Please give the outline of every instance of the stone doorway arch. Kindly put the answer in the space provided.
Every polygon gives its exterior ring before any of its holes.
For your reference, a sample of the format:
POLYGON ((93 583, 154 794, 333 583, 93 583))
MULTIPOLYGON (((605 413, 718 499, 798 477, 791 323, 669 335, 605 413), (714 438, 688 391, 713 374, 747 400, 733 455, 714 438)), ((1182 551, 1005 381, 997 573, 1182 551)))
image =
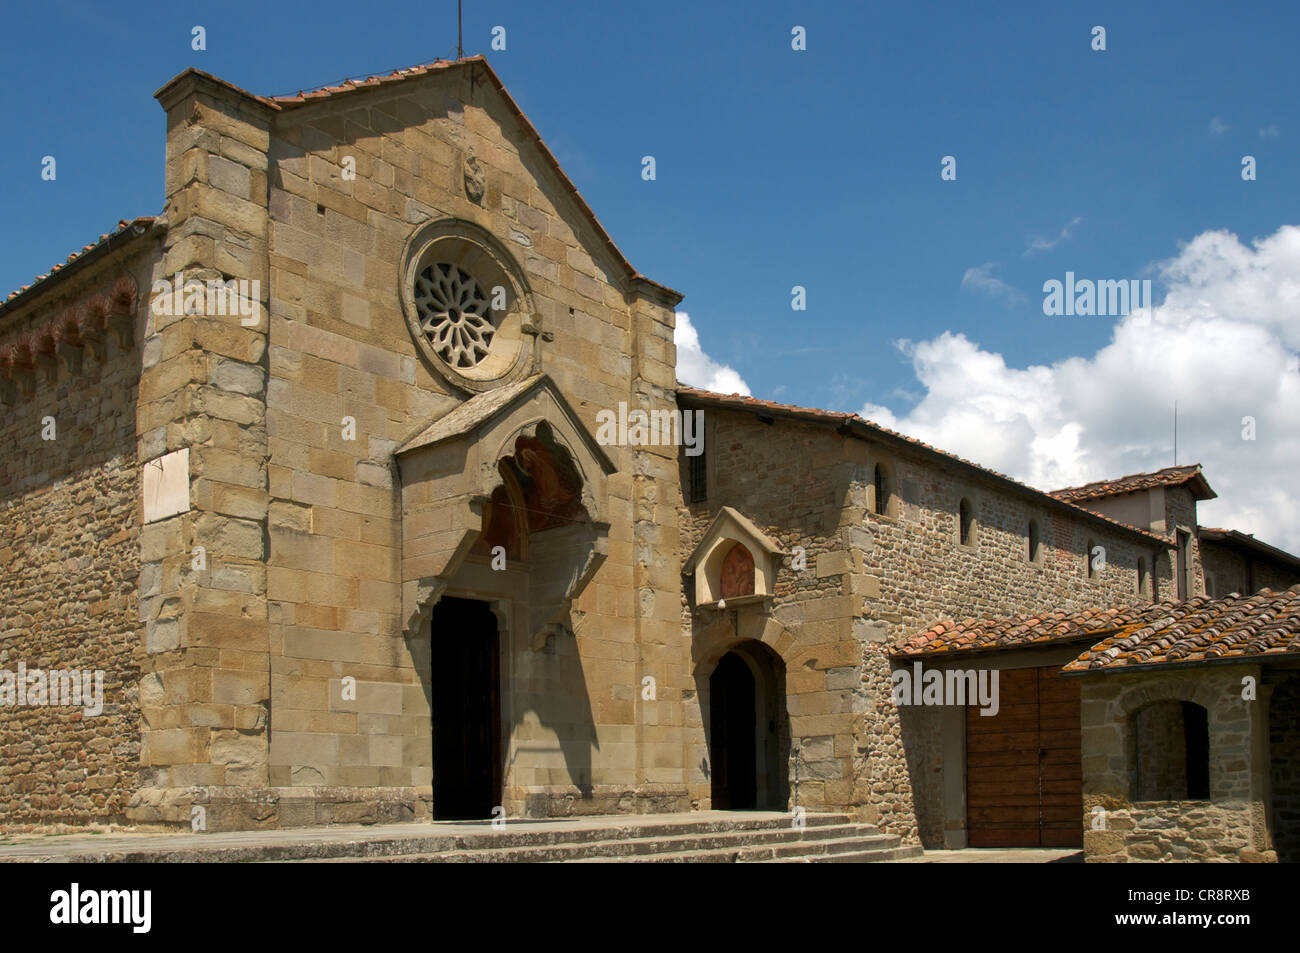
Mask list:
POLYGON ((706 735, 710 758, 712 807, 721 810, 785 810, 788 800, 789 727, 786 706, 784 662, 771 648, 756 640, 742 640, 721 656, 708 678, 706 735))

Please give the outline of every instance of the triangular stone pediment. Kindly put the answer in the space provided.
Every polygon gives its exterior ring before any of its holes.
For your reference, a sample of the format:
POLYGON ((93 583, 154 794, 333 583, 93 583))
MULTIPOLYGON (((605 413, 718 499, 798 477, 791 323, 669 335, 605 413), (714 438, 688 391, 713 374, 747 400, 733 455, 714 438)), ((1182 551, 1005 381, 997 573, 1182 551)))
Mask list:
POLYGON ((683 574, 693 574, 695 581, 695 603, 697 607, 717 604, 724 599, 722 578, 729 555, 737 545, 744 546, 753 568, 753 591, 730 600, 762 598, 771 594, 780 557, 784 555, 784 550, 745 516, 733 507, 723 506, 716 515, 702 538, 683 567, 683 574))

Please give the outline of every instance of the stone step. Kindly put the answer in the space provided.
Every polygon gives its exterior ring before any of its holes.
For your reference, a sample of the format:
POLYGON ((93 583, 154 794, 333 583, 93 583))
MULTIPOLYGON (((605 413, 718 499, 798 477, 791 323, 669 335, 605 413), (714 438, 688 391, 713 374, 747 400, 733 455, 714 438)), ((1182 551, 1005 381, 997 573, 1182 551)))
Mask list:
POLYGON ((812 854, 795 857, 769 859, 757 861, 763 863, 865 863, 899 861, 922 856, 923 850, 920 846, 901 846, 892 848, 822 854, 812 854))
MULTIPOLYGON (((744 813, 695 817, 679 815, 575 818, 570 820, 521 819, 508 821, 504 830, 492 829, 490 822, 396 825, 373 831, 340 831, 334 830, 247 832, 205 835, 142 835, 136 844, 117 837, 91 851, 62 851, 46 855, 30 851, 0 860, 49 860, 69 862, 276 862, 381 859, 487 850, 628 841, 660 837, 683 837, 742 832, 758 834, 791 830, 790 814, 770 812, 747 817, 744 813)), ((848 814, 805 814, 806 831, 851 823, 848 814)))
POLYGON ((621 857, 604 857, 582 858, 569 861, 578 863, 587 862, 598 863, 621 862, 659 863, 708 862, 735 863, 768 862, 809 862, 841 857, 882 860, 911 855, 912 850, 919 853, 920 848, 902 848, 898 837, 875 833, 873 828, 861 825, 866 833, 832 839, 794 842, 774 845, 753 845, 736 849, 686 850, 621 857))
POLYGON ((785 849, 793 853, 808 852, 808 844, 820 841, 839 841, 850 836, 863 846, 871 845, 894 846, 898 838, 887 838, 871 827, 853 824, 812 826, 802 830, 790 827, 686 834, 682 835, 621 838, 609 837, 596 841, 526 846, 479 847, 448 852, 424 852, 396 856, 361 858, 368 861, 384 862, 561 862, 591 859, 634 860, 644 856, 671 853, 721 851, 733 854, 746 848, 785 849))

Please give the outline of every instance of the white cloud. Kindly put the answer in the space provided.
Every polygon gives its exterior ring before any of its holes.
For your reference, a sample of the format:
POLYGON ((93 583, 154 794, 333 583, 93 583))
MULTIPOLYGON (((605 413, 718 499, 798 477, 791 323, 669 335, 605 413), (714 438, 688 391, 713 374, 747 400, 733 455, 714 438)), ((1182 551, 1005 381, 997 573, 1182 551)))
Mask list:
POLYGON ((1209 123, 1209 128, 1212 134, 1217 135, 1223 134, 1230 130, 1231 126, 1225 122, 1218 116, 1214 116, 1209 123))
POLYGON ((678 380, 686 385, 723 394, 739 394, 748 397, 751 393, 749 387, 737 371, 710 358, 701 348, 698 334, 686 312, 677 311, 674 337, 677 353, 676 371, 678 380))
MULTIPOLYGON (((1168 291, 1164 303, 1118 320, 1109 343, 1093 355, 1072 357, 1047 366, 1014 367, 961 334, 950 332, 920 343, 899 342, 926 393, 911 411, 901 417, 876 404, 863 407, 863 416, 1047 490, 1171 465, 1173 401, 1179 401, 1179 463, 1200 462, 1221 499, 1200 504, 1201 523, 1236 528, 1292 551, 1300 551, 1300 503, 1295 476, 1300 467, 1300 227, 1286 226, 1248 246, 1224 231, 1203 232, 1157 269, 1168 291), (1257 440, 1242 440, 1242 417, 1256 419, 1257 440)), ((1062 321, 1114 320, 1107 318, 1044 318, 1062 321)))
POLYGON ((1267 138, 1274 138, 1279 135, 1279 131, 1277 125, 1272 123, 1267 126, 1260 129, 1258 134, 1262 137, 1267 138))
POLYGON ((1005 297, 1009 303, 1019 303, 1025 300, 1024 296, 1014 288, 991 274, 999 265, 995 262, 989 262, 980 266, 967 269, 963 275, 961 283, 962 288, 971 288, 988 294, 994 297, 1005 297))
POLYGON ((1082 217, 1076 216, 1062 228, 1057 238, 1053 239, 1035 238, 1030 240, 1026 249, 1026 255, 1049 250, 1053 248, 1069 237, 1073 228, 1082 222, 1082 217))

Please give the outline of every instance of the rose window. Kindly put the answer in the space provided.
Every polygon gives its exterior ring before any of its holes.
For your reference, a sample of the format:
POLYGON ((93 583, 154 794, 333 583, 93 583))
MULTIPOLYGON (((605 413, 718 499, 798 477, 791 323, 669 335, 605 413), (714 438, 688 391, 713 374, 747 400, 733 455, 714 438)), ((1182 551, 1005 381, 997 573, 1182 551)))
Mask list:
POLYGON ((495 329, 488 299, 472 276, 455 264, 435 262, 422 270, 415 280, 414 299, 421 329, 434 352, 452 367, 467 368, 476 366, 488 356, 495 329))

